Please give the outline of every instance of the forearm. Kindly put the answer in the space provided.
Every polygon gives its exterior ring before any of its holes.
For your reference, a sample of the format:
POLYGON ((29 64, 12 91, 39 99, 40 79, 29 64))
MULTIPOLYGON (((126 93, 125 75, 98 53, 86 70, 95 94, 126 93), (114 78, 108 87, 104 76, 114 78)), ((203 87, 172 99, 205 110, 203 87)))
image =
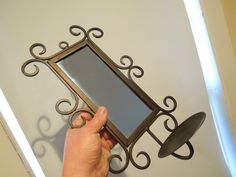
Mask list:
POLYGON ((103 157, 99 164, 96 166, 90 166, 89 163, 71 163, 71 161, 64 160, 63 171, 63 176, 61 177, 107 177, 109 168, 108 163, 108 157, 106 156, 105 158, 103 157))
POLYGON ((92 170, 88 170, 87 167, 84 167, 80 165, 80 167, 70 166, 74 164, 69 163, 67 164, 68 163, 64 163, 63 172, 63 176, 61 177, 96 177, 93 174, 92 170))

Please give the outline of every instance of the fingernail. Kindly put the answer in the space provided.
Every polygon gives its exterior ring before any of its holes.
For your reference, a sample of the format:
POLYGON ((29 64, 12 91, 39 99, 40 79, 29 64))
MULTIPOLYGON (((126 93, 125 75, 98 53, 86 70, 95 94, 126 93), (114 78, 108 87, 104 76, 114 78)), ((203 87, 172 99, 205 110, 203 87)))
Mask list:
POLYGON ((97 112, 98 114, 103 115, 107 113, 107 109, 105 107, 101 106, 101 108, 100 106, 97 112))

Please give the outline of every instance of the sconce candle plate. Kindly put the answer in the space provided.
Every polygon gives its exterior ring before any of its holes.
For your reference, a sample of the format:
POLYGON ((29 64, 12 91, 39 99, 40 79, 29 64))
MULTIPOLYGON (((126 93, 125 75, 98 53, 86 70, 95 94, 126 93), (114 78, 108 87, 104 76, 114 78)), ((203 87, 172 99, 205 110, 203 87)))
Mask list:
MULTIPOLYGON (((59 106, 63 103, 71 104, 70 100, 63 98, 56 103, 56 109, 59 114, 72 116, 78 111, 78 100, 82 99, 92 112, 96 112, 99 106, 105 105, 109 110, 109 119, 105 127, 116 139, 125 152, 126 157, 124 165, 119 169, 113 169, 110 165, 110 171, 114 173, 119 173, 125 170, 130 162, 136 167, 140 169, 148 168, 150 164, 150 157, 146 152, 142 151, 137 154, 137 157, 142 154, 147 160, 146 165, 140 165, 136 163, 133 157, 133 148, 142 135, 146 132, 162 147, 161 150, 169 149, 168 153, 180 159, 190 159, 193 154, 193 149, 189 139, 195 131, 183 141, 179 141, 178 147, 170 145, 161 142, 149 128, 159 117, 165 116, 170 117, 163 123, 166 130, 174 133, 169 139, 173 137, 178 140, 182 134, 188 134, 187 129, 179 127, 176 119, 172 113, 177 108, 177 102, 172 96, 166 96, 163 101, 166 108, 163 108, 157 104, 134 82, 133 77, 139 78, 143 76, 144 72, 142 68, 134 64, 132 58, 126 55, 122 56, 120 60, 121 65, 117 64, 111 59, 92 41, 91 37, 100 38, 103 36, 103 31, 98 28, 92 28, 87 31, 80 26, 74 25, 69 28, 72 35, 80 37, 79 41, 71 45, 65 41, 61 41, 59 44, 61 51, 49 57, 40 56, 46 53, 46 47, 40 43, 33 44, 30 48, 30 54, 34 57, 22 64, 22 71, 26 76, 31 77, 37 75, 39 71, 38 66, 34 65, 35 71, 30 73, 26 71, 26 67, 30 64, 36 62, 41 62, 48 66, 72 93, 75 99, 75 105, 69 111, 62 111, 59 106), (189 148, 189 155, 183 156, 173 153, 177 149, 185 143, 189 148), (170 118, 174 124, 174 128, 170 128, 167 122, 170 118), (43 50, 35 55, 34 49, 38 47, 43 50), (127 71, 127 77, 120 71, 121 69, 127 71)), ((116 158, 122 161, 122 157, 117 154, 111 156, 110 161, 116 158)), ((200 126, 206 117, 194 122, 200 126)), ((191 127, 191 124, 187 124, 187 127, 191 127)))
POLYGON ((158 154, 159 157, 162 158, 167 156, 174 152, 178 149, 191 138, 200 127, 204 121, 206 116, 207 115, 203 112, 200 112, 193 115, 189 118, 187 119, 181 124, 170 134, 161 147, 158 154))

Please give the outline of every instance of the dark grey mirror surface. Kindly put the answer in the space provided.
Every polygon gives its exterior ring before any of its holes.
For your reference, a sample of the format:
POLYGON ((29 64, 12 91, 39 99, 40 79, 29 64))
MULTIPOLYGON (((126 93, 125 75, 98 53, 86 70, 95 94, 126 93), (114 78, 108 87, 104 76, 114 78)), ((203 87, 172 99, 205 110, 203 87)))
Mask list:
POLYGON ((109 120, 128 138, 133 132, 148 116, 152 111, 122 80, 121 80, 88 46, 87 45, 85 47, 68 56, 62 60, 58 62, 59 67, 66 73, 69 77, 97 106, 106 106, 109 110, 109 120))

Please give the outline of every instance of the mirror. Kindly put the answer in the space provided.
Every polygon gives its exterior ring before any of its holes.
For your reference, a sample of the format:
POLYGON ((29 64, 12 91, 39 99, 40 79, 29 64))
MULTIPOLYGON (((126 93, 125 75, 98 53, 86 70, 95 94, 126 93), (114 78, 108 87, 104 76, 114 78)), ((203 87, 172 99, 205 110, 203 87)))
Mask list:
MULTIPOLYGON (((84 109, 78 109, 79 98, 83 100, 91 112, 96 112, 99 106, 106 106, 109 110, 109 119, 104 128, 112 134, 124 151, 125 159, 123 165, 120 169, 115 169, 110 166, 111 173, 120 173, 125 170, 130 162, 137 168, 142 169, 148 168, 151 162, 149 155, 144 151, 140 151, 136 156, 142 155, 146 160, 146 164, 140 165, 133 159, 133 150, 140 137, 145 133, 149 134, 153 139, 157 143, 161 146, 159 153, 159 157, 165 157, 171 154, 175 157, 184 160, 190 159, 194 153, 193 148, 189 140, 202 124, 205 119, 205 113, 201 112, 194 115, 179 125, 177 120, 173 114, 177 106, 176 100, 171 96, 166 96, 163 100, 164 108, 158 105, 134 82, 133 77, 140 78, 143 74, 142 68, 134 64, 132 58, 126 55, 122 56, 120 60, 120 65, 117 64, 104 53, 91 39, 91 37, 100 38, 103 36, 103 31, 98 28, 91 28, 87 31, 79 25, 74 25, 69 28, 72 35, 83 37, 79 41, 71 45, 65 41, 60 41, 59 46, 62 50, 55 54, 49 57, 40 56, 46 52, 46 47, 40 43, 33 44, 30 48, 30 54, 34 57, 22 64, 22 73, 29 77, 32 77, 38 74, 39 70, 38 66, 34 65, 35 69, 34 72, 27 72, 25 69, 30 63, 37 62, 43 63, 49 67, 52 72, 60 79, 71 92, 75 100, 75 105, 69 110, 65 111, 60 109, 60 104, 65 103, 72 104, 68 99, 62 99, 57 102, 55 107, 58 113, 62 115, 69 115, 69 124, 75 114, 84 109), (163 123, 164 127, 170 134, 164 143, 153 133, 150 127, 155 121, 162 117, 168 117, 163 123), (183 145, 186 144, 189 150, 189 155, 179 155, 174 152, 183 145), (38 47, 42 50, 36 55, 34 49, 38 47), (123 74, 120 70, 126 71, 127 76, 123 74), (172 121, 172 126, 170 127, 168 121, 172 121)), ((123 158, 118 154, 113 154, 110 158, 110 162, 114 159, 122 160, 123 158)))
POLYGON ((79 50, 60 61, 57 63, 60 67, 79 88, 93 101, 96 107, 105 105, 109 110, 109 120, 116 126, 119 131, 123 133, 126 138, 130 137, 130 136, 139 125, 151 114, 152 110, 112 71, 87 45, 79 50))
MULTIPOLYGON (((61 80, 82 99, 93 112, 96 112, 99 106, 106 106, 109 110, 109 119, 105 127, 110 133, 124 145, 128 147, 131 143, 145 132, 145 128, 151 124, 155 118, 155 115, 161 110, 158 106, 132 79, 130 74, 132 69, 137 69, 142 72, 141 68, 137 66, 133 66, 133 62, 131 58, 127 56, 123 58, 129 62, 129 66, 120 66, 115 63, 94 43, 89 39, 79 42, 51 58, 48 63, 52 69, 61 80), (128 77, 125 76, 118 68, 127 69, 128 77)), ((125 63, 122 59, 121 64, 125 63)))

